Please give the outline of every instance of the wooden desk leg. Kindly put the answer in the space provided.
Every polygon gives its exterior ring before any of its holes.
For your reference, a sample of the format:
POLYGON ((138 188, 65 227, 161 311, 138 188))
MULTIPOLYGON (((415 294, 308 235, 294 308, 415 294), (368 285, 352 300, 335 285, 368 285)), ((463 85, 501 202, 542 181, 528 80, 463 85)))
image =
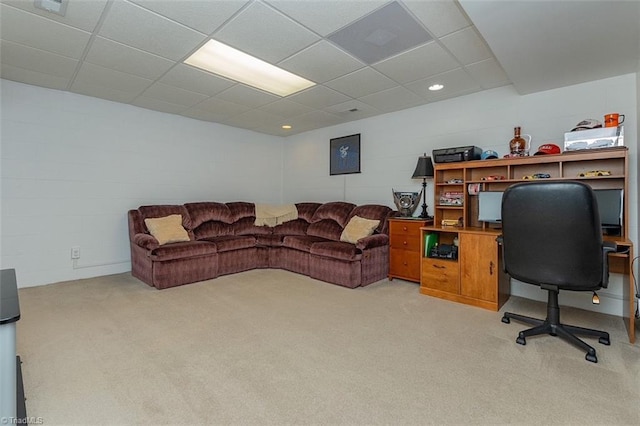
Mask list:
POLYGON ((628 311, 628 318, 624 318, 628 321, 628 330, 629 340, 631 344, 635 344, 635 307, 636 295, 634 283, 633 278, 633 269, 632 271, 634 255, 633 249, 633 245, 630 246, 628 261, 629 263, 629 273, 628 277, 629 281, 629 287, 628 298, 629 302, 628 311))

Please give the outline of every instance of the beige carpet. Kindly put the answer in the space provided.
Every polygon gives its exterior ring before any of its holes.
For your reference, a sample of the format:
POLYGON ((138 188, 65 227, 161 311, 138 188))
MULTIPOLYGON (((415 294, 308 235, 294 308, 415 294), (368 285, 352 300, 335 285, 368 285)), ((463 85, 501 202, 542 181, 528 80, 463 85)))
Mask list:
MULTIPOLYGON (((554 337, 529 338, 526 347, 514 343, 518 331, 527 327, 517 323, 501 324, 501 314, 419 295, 417 284, 385 280, 354 291, 281 270, 256 270, 158 292, 127 274, 122 274, 19 290, 22 316, 18 324, 18 353, 22 357, 28 416, 40 417, 45 425, 210 424, 343 424, 354 425, 377 424, 405 425, 420 424, 640 424, 640 345, 629 345, 623 319, 572 309, 563 310, 563 322, 605 329, 611 333, 611 347, 594 343, 600 362, 588 363, 580 350, 554 337)), ((544 304, 512 297, 504 309, 536 316, 544 316, 544 304)))

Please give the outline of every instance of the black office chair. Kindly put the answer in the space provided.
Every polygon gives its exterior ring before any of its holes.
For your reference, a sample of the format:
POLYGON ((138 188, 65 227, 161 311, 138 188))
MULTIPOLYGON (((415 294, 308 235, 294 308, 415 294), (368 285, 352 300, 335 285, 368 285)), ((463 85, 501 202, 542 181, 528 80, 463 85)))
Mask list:
POLYGON ((525 346, 527 337, 543 334, 558 336, 586 351, 586 360, 597 363, 596 350, 574 335, 598 336, 600 344, 610 345, 608 332, 561 324, 558 297, 559 290, 584 291, 595 291, 608 285, 608 252, 615 251, 615 245, 603 242, 597 202, 591 187, 580 182, 566 181, 562 182, 538 182, 514 184, 505 191, 502 202, 502 234, 498 239, 502 246, 504 270, 513 278, 526 283, 539 286, 548 291, 547 318, 543 320, 506 312, 501 321, 508 324, 512 319, 536 326, 520 332, 516 342, 525 346))

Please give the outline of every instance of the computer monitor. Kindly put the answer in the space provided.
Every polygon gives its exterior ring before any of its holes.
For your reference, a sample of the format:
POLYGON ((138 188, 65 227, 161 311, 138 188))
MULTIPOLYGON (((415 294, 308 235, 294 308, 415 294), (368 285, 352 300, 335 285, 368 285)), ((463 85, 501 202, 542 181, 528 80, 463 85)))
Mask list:
POLYGON ((620 235, 622 226, 623 216, 623 199, 624 197, 622 189, 595 189, 594 193, 597 201, 603 233, 609 235, 620 235))
POLYGON ((501 209, 503 192, 497 191, 483 191, 478 193, 478 205, 479 207, 478 220, 491 223, 501 223, 501 209))

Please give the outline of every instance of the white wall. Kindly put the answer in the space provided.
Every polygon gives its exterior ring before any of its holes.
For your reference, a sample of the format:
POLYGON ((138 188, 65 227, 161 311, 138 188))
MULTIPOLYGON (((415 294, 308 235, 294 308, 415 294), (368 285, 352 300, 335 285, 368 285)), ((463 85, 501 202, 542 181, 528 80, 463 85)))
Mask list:
POLYGON ((66 280, 130 271, 127 210, 146 204, 169 204, 208 200, 223 201, 245 200, 275 203, 281 202, 282 139, 276 137, 70 93, 0 80, 1 97, 0 124, 1 189, 0 268, 16 268, 20 288, 66 280), (72 246, 81 246, 81 257, 74 266, 69 255, 72 246))
MULTIPOLYGON (((621 76, 524 96, 518 95, 512 86, 504 87, 393 113, 291 136, 286 140, 284 156, 284 198, 289 201, 310 200, 345 200, 359 204, 368 202, 385 204, 394 207, 391 190, 420 191, 420 182, 411 179, 419 154, 438 148, 472 145, 495 150, 501 155, 508 153, 508 143, 513 138, 513 126, 521 126, 524 133, 533 135, 532 150, 544 143, 552 142, 562 146, 565 133, 586 117, 602 120, 605 113, 618 112, 626 114, 625 129, 625 143, 630 148, 631 218, 630 234, 637 243, 638 167, 637 129, 636 74, 621 76), (361 132, 362 174, 329 177, 329 139, 361 132)), ((622 276, 613 276, 610 288, 602 292, 601 311, 617 314, 622 313, 622 276)), ((514 282, 512 294, 545 300, 545 294, 535 287, 514 282)), ((561 302, 591 308, 589 295, 582 294, 561 302)), ((433 185, 428 185, 427 201, 429 213, 433 214, 433 185)))

